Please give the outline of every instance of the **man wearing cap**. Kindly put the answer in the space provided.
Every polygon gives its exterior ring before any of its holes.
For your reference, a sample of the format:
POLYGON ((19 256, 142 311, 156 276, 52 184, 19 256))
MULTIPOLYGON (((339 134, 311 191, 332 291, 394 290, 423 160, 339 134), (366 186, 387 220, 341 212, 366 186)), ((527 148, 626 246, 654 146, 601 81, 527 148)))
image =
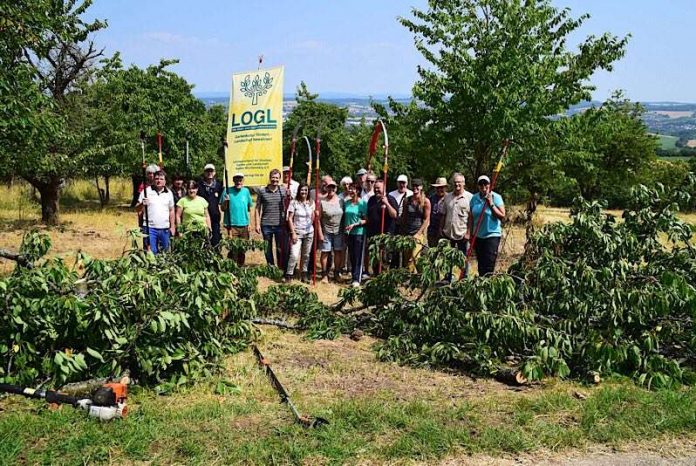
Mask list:
POLYGON ((265 256, 268 265, 276 265, 273 254, 273 240, 275 237, 275 247, 278 267, 284 270, 288 256, 285 246, 287 245, 285 230, 285 205, 286 189, 280 185, 281 175, 278 169, 272 169, 269 174, 269 184, 259 190, 257 195, 256 216, 255 226, 256 232, 262 234, 263 238, 267 243, 266 247, 265 256))
POLYGON ((389 192, 389 196, 393 197, 396 201, 398 206, 398 218, 402 215, 403 211, 403 207, 405 199, 413 195, 413 193, 408 187, 408 177, 404 174, 402 174, 397 177, 397 189, 389 192))
POLYGON ((211 246, 217 247, 221 239, 220 223, 221 217, 219 206, 220 199, 222 195, 223 186, 215 177, 216 172, 213 164, 209 163, 204 166, 204 172, 202 177, 198 184, 198 195, 204 198, 208 203, 208 208, 211 225, 211 246))
POLYGON ((148 186, 140 195, 138 204, 136 208, 139 213, 147 210, 147 215, 149 239, 150 250, 155 254, 169 249, 170 241, 170 237, 175 234, 175 207, 172 193, 166 186, 166 177, 164 171, 158 171, 154 176, 154 186, 148 186))
POLYGON ((435 247, 440 239, 442 238, 441 223, 444 215, 442 209, 444 200, 447 193, 447 180, 443 177, 439 177, 431 186, 436 191, 429 198, 431 205, 430 223, 428 227, 427 235, 428 247, 435 247))
MULTIPOLYGON (((135 207, 140 201, 140 197, 146 187, 154 186, 154 175, 160 170, 158 165, 154 164, 151 164, 146 167, 145 174, 146 178, 142 181, 138 187, 135 207)), ((145 224, 144 210, 140 210, 136 209, 138 220, 138 224, 143 235, 143 248, 146 252, 150 247, 148 229, 145 224)))
POLYGON ((472 198, 472 194, 465 190, 465 177, 459 173, 455 173, 452 178, 453 186, 453 192, 446 194, 442 202, 441 213, 440 232, 441 236, 449 240, 451 246, 456 248, 465 253, 467 252, 469 236, 470 204, 472 198))
POLYGON ((290 166, 283 166, 283 180, 282 184, 287 188, 289 179, 290 183, 290 191, 291 199, 295 199, 297 195, 297 191, 299 186, 299 182, 290 179, 290 166))
MULTIPOLYGON (((223 223, 227 232, 228 238, 241 238, 247 240, 250 238, 249 232, 250 218, 250 213, 253 205, 253 201, 249 189, 243 186, 244 175, 238 171, 232 178, 234 186, 228 188, 223 194, 220 201, 220 207, 223 213, 223 223)), ((229 250, 227 258, 234 259, 237 264, 241 266, 245 264, 245 254, 244 250, 238 251, 229 250)))
POLYGON ((475 238, 472 238, 477 259, 479 277, 494 273, 502 231, 501 221, 505 218, 505 209, 502 197, 497 193, 490 191, 490 180, 488 176, 482 174, 477 181, 479 192, 471 198, 470 205, 471 215, 469 221, 469 228, 472 233, 478 227, 475 238))

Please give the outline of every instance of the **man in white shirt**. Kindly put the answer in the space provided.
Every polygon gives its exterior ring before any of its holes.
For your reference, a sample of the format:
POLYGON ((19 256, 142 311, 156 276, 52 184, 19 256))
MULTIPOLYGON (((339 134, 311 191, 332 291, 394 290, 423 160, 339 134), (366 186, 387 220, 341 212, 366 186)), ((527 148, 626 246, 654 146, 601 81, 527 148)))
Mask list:
POLYGON ((296 199, 299 183, 297 181, 290 179, 290 166, 283 166, 283 180, 282 184, 287 190, 288 184, 288 180, 290 180, 290 193, 292 199, 296 199))
POLYGON ((361 199, 366 202, 368 202, 370 198, 374 195, 374 189, 375 183, 377 179, 375 174, 373 172, 369 172, 366 176, 363 184, 362 185, 363 187, 361 193, 361 199))
POLYGON ((408 182, 408 176, 402 174, 397 177, 397 189, 389 192, 389 196, 391 196, 396 200, 398 207, 398 214, 397 218, 401 216, 403 211, 403 206, 405 202, 405 199, 413 195, 413 192, 407 188, 408 182))
POLYGON ((135 210, 139 212, 144 211, 144 215, 147 221, 147 227, 149 239, 150 249, 155 255, 170 248, 170 237, 175 234, 175 219, 174 200, 172 192, 166 188, 166 177, 164 171, 158 171, 154 177, 154 186, 148 187, 140 194, 138 204, 135 210))

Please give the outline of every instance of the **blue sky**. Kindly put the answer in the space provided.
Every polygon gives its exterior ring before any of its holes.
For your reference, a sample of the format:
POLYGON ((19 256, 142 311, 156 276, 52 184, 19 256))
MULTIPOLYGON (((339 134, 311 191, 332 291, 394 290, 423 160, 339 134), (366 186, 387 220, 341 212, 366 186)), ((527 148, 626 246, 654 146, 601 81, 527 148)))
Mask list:
MULTIPOLYGON (((120 51, 124 62, 144 66, 158 62, 160 58, 179 58, 182 62, 173 69, 195 85, 195 92, 225 92, 229 89, 232 73, 256 68, 258 54, 263 54, 267 66, 285 65, 285 93, 292 93, 300 81, 304 80, 313 92, 340 92, 360 95, 409 94, 416 77, 416 66, 423 61, 413 46, 413 37, 395 20, 399 16, 409 16, 411 7, 425 8, 425 0, 266 0, 262 1, 216 0, 96 0, 88 15, 108 20, 110 27, 95 34, 95 41, 109 52, 120 51)), ((608 32, 618 35, 632 34, 626 57, 616 65, 613 73, 600 72, 592 79, 598 88, 594 98, 603 100, 615 89, 624 89, 630 99, 648 101, 666 100, 696 102, 696 64, 693 48, 696 43, 696 0, 554 0, 554 5, 571 8, 574 16, 587 12, 592 16, 570 42, 576 43, 587 35, 608 32)))

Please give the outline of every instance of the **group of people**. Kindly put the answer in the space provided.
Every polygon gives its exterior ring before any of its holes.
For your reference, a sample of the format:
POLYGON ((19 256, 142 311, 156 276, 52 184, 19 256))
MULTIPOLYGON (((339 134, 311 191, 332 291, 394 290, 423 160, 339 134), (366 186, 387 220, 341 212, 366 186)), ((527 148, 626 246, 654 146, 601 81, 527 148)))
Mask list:
MULTIPOLYGON (((427 187, 420 178, 410 181, 404 173, 396 178, 396 189, 388 192, 383 180, 365 169, 359 169, 354 178, 344 176, 338 184, 329 174, 322 177, 318 192, 307 185, 291 179, 289 167, 270 170, 268 185, 257 190, 255 204, 241 172, 232 177, 233 186, 225 189, 215 176, 215 167, 208 163, 200 180, 186 180, 175 176, 170 187, 166 187, 166 175, 155 164, 146 168, 147 181, 142 188, 136 208, 141 226, 146 234, 145 246, 155 254, 169 248, 171 237, 181 230, 204 229, 209 232, 211 245, 216 247, 221 239, 221 222, 230 237, 249 239, 251 224, 266 242, 265 258, 268 265, 277 265, 285 271, 285 281, 293 280, 297 268, 306 283, 316 261, 314 243, 319 251, 320 279, 327 283, 331 276, 337 281, 343 280, 343 273, 349 270, 351 284, 356 287, 371 274, 380 273, 383 266, 415 268, 415 259, 423 248, 433 247, 443 239, 466 254, 472 242, 477 261, 479 275, 494 273, 502 231, 501 221, 505 218, 505 206, 502 197, 491 190, 491 181, 485 174, 477 178, 478 193, 473 194, 465 190, 465 176, 456 172, 451 179, 451 191, 446 178, 438 178, 430 184, 431 194, 426 194, 427 187), (381 234, 410 236, 415 239, 416 248, 406 253, 380 257, 375 263, 369 264, 367 250, 372 238, 381 234)), ((242 266, 245 262, 245 252, 231 251, 229 257, 242 266)))

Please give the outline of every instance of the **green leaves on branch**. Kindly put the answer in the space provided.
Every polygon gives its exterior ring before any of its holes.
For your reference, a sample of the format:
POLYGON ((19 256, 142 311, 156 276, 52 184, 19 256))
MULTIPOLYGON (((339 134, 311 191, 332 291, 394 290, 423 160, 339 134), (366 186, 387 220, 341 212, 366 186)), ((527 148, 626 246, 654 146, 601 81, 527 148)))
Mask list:
MULTIPOLYGON (((97 260, 80 253, 73 268, 60 259, 46 259, 31 269, 18 267, 13 273, 0 279, 3 298, 0 303, 0 381, 24 384, 49 379, 52 385, 94 377, 116 376, 127 371, 141 383, 156 384, 165 389, 206 376, 216 371, 223 356, 243 349, 257 332, 251 322, 255 314, 253 295, 257 287, 257 276, 274 272, 266 268, 240 268, 203 244, 203 238, 192 232, 174 240, 172 253, 155 256, 135 250, 116 260, 97 260)), ((50 242, 47 236, 33 232, 25 236, 21 251, 35 261, 47 252, 50 242)), ((249 249, 259 246, 250 242, 249 249)))

